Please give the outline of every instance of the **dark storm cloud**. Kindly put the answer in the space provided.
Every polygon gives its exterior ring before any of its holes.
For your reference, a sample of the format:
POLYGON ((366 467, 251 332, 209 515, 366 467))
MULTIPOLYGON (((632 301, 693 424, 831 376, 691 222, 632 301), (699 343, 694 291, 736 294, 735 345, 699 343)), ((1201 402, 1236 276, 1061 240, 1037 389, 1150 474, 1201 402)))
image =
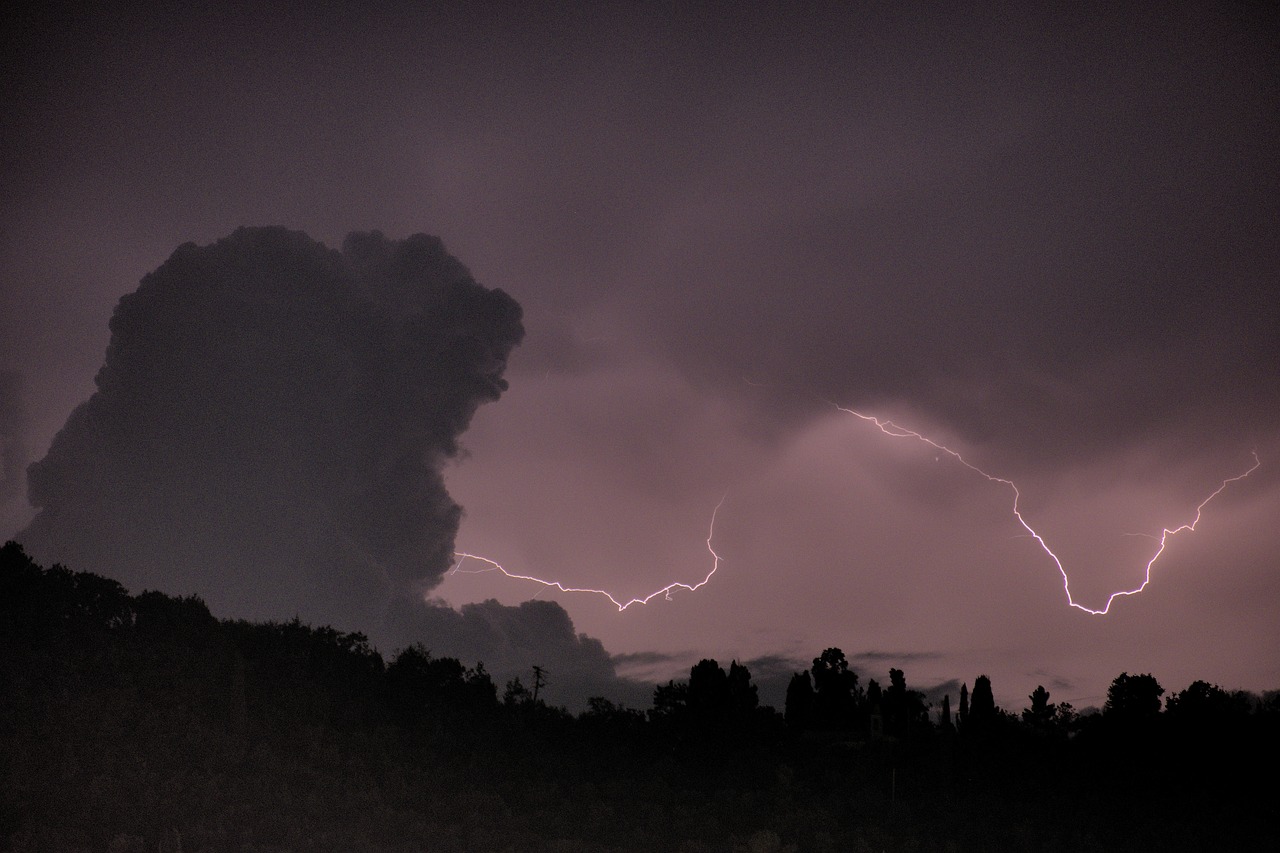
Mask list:
POLYGON ((165 173, 127 188, 170 221, 192 208, 166 195, 174 174, 202 175, 201 211, 238 211, 250 192, 272 208, 328 226, 353 206, 416 217, 424 205, 459 233, 476 235, 494 269, 517 269, 541 301, 517 370, 576 372, 595 362, 551 311, 620 305, 635 336, 674 361, 703 388, 754 402, 761 430, 784 431, 811 418, 824 399, 862 407, 907 407, 1004 452, 1045 458, 1166 436, 1193 443, 1220 426, 1246 446, 1279 409, 1280 316, 1273 292, 1280 208, 1275 13, 1264 4, 1089 4, 1027 11, 1025 4, 829 4, 788 15, 737 4, 558 4, 553 8, 377 3, 379 15, 285 6, 110 14, 69 27, 61 14, 35 14, 15 43, 13 145, 26 164, 5 183, 24 201, 73 178, 78 202, 110 198, 119 174, 148 173, 159 149, 165 173), (324 163, 323 181, 308 174, 309 162, 324 163))
POLYGON ((943 656, 936 652, 899 652, 867 651, 856 653, 850 657, 851 663, 860 664, 867 667, 874 665, 880 665, 886 662, 901 664, 916 661, 934 660, 943 656))
POLYGON ((616 665, 626 667, 639 667, 669 664, 687 660, 694 654, 690 652, 670 653, 653 651, 642 651, 638 652, 615 654, 610 657, 616 665))
MULTIPOLYGON (((920 690, 931 709, 935 717, 940 714, 943 697, 951 697, 951 712, 954 720, 955 716, 958 712, 959 700, 959 691, 962 681, 955 679, 952 679, 923 688, 917 685, 907 684, 911 689, 920 690)), ((1016 711, 1017 709, 1011 708, 1005 710, 1016 711)))
POLYGON ((713 167, 688 176, 687 204, 705 214, 686 220, 699 231, 670 239, 662 273, 685 308, 672 323, 667 304, 655 302, 654 327, 690 376, 761 399, 774 419, 809 416, 822 398, 862 407, 904 404, 964 432, 967 438, 1048 457, 1101 445, 1121 446, 1171 432, 1199 444, 1206 429, 1223 428, 1242 443, 1274 427, 1280 384, 1270 365, 1280 359, 1280 307, 1272 296, 1280 256, 1273 235, 1280 218, 1280 129, 1273 15, 1187 4, 1157 8, 1118 6, 1012 16, 999 8, 890 13, 874 21, 852 14, 806 40, 808 53, 774 52, 772 62, 727 108, 713 167), (744 376, 773 390, 744 386, 744 376))
POLYGON ((1059 693, 1063 693, 1076 690, 1079 686, 1071 680, 1062 677, 1058 675, 1043 671, 1037 671, 1030 674, 1034 677, 1040 679, 1039 684, 1059 693))
POLYGON ((22 376, 15 371, 0 371, 0 507, 20 494, 26 460, 25 431, 25 416, 21 398, 22 376))
MULTIPOLYGON (((499 398, 507 357, 523 336, 520 306, 503 292, 480 287, 434 236, 391 241, 376 232, 351 234, 340 253, 284 228, 245 228, 210 246, 185 245, 120 302, 111 322, 111 342, 92 397, 73 412, 45 457, 30 467, 30 502, 39 512, 19 537, 39 558, 109 575, 131 587, 200 593, 219 614, 273 618, 293 616, 367 631, 399 646, 422 640, 470 660, 480 657, 499 669, 527 667, 523 656, 538 648, 584 673, 566 673, 566 681, 612 677, 612 667, 598 642, 577 637, 559 605, 539 603, 513 609, 486 603, 455 613, 420 600, 450 565, 461 509, 447 494, 440 472, 479 405, 499 398), (395 619, 383 624, 382 610, 395 598, 395 619)), ((6 376, 1 416, 7 450, 17 442, 16 380, 6 376)))
POLYGON ((507 355, 522 337, 519 306, 502 292, 483 289, 431 236, 390 243, 378 234, 352 234, 341 253, 284 229, 243 229, 208 247, 186 244, 120 302, 111 322, 112 336, 94 395, 73 413, 47 453, 29 472, 29 501, 39 512, 20 538, 39 556, 111 575, 130 586, 199 591, 216 609, 252 615, 298 613, 325 620, 373 617, 388 595, 410 585, 433 586, 448 567, 461 510, 446 493, 439 468, 457 452, 456 439, 481 403, 498 399, 507 355))
POLYGON ((769 705, 781 711, 785 706, 786 690, 794 674, 811 668, 811 659, 801 660, 783 655, 761 655, 741 661, 751 674, 753 683, 757 686, 759 698, 762 705, 769 705))

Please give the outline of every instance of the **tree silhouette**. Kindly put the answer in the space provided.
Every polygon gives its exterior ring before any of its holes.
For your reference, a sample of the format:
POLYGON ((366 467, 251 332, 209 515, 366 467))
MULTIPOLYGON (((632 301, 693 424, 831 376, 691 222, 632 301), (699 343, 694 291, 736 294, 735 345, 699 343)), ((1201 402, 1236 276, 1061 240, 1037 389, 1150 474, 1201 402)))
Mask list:
POLYGON ((874 679, 870 679, 866 690, 865 701, 865 712, 868 724, 868 734, 874 738, 878 738, 884 734, 883 718, 883 694, 879 683, 874 679))
POLYGON ((541 689, 546 683, 546 671, 541 665, 534 665, 532 668, 534 676, 532 694, 532 700, 536 705, 539 700, 539 696, 541 689))
POLYGON ((722 729, 727 724, 729 712, 729 686, 727 674, 714 659, 703 659, 691 669, 687 693, 687 702, 691 724, 704 736, 722 729))
MULTIPOLYGON (((701 660, 683 680, 656 687, 648 716, 594 696, 578 716, 539 703, 513 678, 500 705, 486 671, 412 645, 387 664, 362 635, 302 624, 218 621, 200 599, 145 593, 131 598, 105 579, 32 564, 17 546, 5 546, 0 561, 0 849, 117 851, 345 849, 390 853, 432 840, 431 849, 628 850, 924 849, 932 838, 956 838, 965 849, 1271 849, 1276 782, 1255 769, 1274 749, 1280 729, 1280 692, 1257 697, 1198 681, 1170 697, 1162 715, 1155 678, 1124 674, 1113 682, 1108 710, 1060 739, 1019 735, 1040 725, 1064 732, 1074 712, 1038 685, 1018 726, 996 708, 986 676, 961 693, 971 736, 851 745, 837 738, 777 738, 778 715, 762 707, 746 666, 701 660), (911 805, 909 822, 880 816, 874 805, 889 796, 911 805), (1130 713, 1158 724, 1136 729, 1113 724, 1130 713)), ((890 727, 922 732, 922 698, 894 668, 883 691, 873 679, 862 697, 839 649, 818 658, 825 674, 863 705, 885 710, 890 727)), ((818 696, 808 669, 794 675, 788 688, 788 726, 800 731, 818 696)), ((953 709, 946 696, 938 724, 944 729, 953 709)))
POLYGON ((810 671, 806 669, 798 673, 794 673, 788 684, 785 697, 784 716, 789 727, 796 731, 804 731, 812 726, 815 701, 815 694, 810 675, 810 671))
POLYGON ((503 705, 509 708, 522 708, 533 703, 532 694, 523 684, 519 676, 515 676, 506 683, 502 699, 503 705))
POLYGON ((694 734, 706 741, 721 743, 742 739, 750 735, 758 702, 758 692, 746 667, 734 661, 727 672, 713 659, 704 659, 691 668, 689 681, 682 692, 676 691, 674 683, 667 689, 659 688, 661 695, 655 692, 655 708, 661 701, 683 704, 683 709, 674 717, 664 710, 659 715, 679 720, 679 725, 688 726, 694 734))
POLYGON ((814 723, 817 728, 832 730, 844 730, 855 727, 857 713, 861 710, 862 694, 856 673, 849 669, 847 660, 841 649, 832 647, 823 651, 821 655, 813 660, 812 674, 815 692, 814 723))
POLYGON ((680 734, 686 729, 689 712, 688 705, 689 684, 684 681, 669 680, 665 685, 659 685, 655 687, 652 706, 647 713, 650 721, 664 734, 670 736, 680 734))
POLYGON ((759 706, 758 688, 752 683, 749 669, 735 660, 731 664, 727 677, 727 695, 729 724, 734 734, 741 737, 751 733, 755 725, 756 712, 759 706))
POLYGON ((735 660, 731 663, 727 679, 730 704, 736 716, 750 716, 759 705, 758 688, 752 683, 749 669, 735 660))
POLYGON ((897 737, 907 737, 913 729, 922 729, 928 726, 927 708, 923 695, 917 691, 908 690, 903 670, 890 668, 890 687, 883 692, 882 701, 885 734, 897 737))
POLYGON ((1050 694, 1042 685, 1038 685, 1029 697, 1031 704, 1029 708, 1022 710, 1022 721, 1037 731, 1049 731, 1054 725, 1056 718, 1057 706, 1049 702, 1050 694))
POLYGON ((1164 690, 1151 674, 1131 675, 1123 672, 1113 680, 1108 690, 1107 697, 1103 710, 1104 717, 1120 723, 1137 724, 1149 723, 1157 717, 1161 709, 1161 700, 1164 690))
POLYGON ((985 675, 979 675, 975 680, 970 699, 968 718, 963 730, 976 734, 986 734, 991 732, 999 719, 999 713, 995 704, 990 679, 985 675))
POLYGON ((409 725, 430 724, 439 733, 449 729, 470 727, 497 706, 496 689, 481 662, 469 670, 454 658, 436 658, 419 643, 403 649, 386 669, 386 688, 391 706, 402 722, 409 725))
POLYGON ((1166 702, 1166 711, 1171 719, 1180 724, 1188 724, 1196 727, 1222 725, 1246 717, 1250 710, 1249 696, 1240 692, 1232 693, 1198 679, 1181 692, 1171 695, 1166 702))

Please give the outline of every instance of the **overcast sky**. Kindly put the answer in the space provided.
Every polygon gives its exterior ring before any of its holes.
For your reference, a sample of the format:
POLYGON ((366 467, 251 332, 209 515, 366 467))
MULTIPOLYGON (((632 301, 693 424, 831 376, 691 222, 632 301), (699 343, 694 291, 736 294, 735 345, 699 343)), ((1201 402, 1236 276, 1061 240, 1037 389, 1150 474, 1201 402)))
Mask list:
POLYGON ((478 411, 443 476, 464 513, 455 544, 519 572, 629 598, 707 577, 711 518, 720 568, 705 586, 620 612, 602 595, 557 593, 492 572, 448 575, 428 593, 450 603, 551 599, 611 654, 623 676, 669 679, 703 656, 797 670, 829 645, 843 648, 865 679, 902 667, 913 688, 991 677, 998 701, 1017 711, 1038 683, 1078 707, 1098 704, 1119 672, 1150 672, 1173 692, 1200 678, 1228 688, 1280 688, 1280 308, 1280 169, 1276 18, 1262 3, 1104 3, 1029 14, 1025 3, 608 4, 216 3, 6 11, 0 171, 0 425, 6 432, 0 535, 14 535, 32 519, 15 462, 39 461, 73 409, 94 392, 116 303, 185 242, 208 245, 245 225, 284 225, 337 249, 350 231, 436 235, 479 283, 521 303, 525 336, 506 367, 507 392, 478 411), (1262 464, 1205 506, 1197 529, 1170 537, 1145 590, 1096 617, 1069 606, 1057 566, 1012 515, 1012 490, 914 438, 891 438, 837 406, 891 419, 959 452, 975 468, 1018 485, 1022 515, 1064 563, 1076 601, 1093 608, 1140 583, 1163 530, 1194 522, 1197 506, 1227 479, 1262 464))

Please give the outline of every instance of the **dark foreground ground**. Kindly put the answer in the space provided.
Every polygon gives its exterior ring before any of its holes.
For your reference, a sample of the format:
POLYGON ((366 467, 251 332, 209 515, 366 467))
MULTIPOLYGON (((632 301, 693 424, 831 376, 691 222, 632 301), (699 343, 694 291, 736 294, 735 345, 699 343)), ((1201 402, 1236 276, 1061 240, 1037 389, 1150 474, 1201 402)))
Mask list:
POLYGON ((500 693, 484 671, 411 647, 387 663, 361 636, 301 625, 218 621, 200 601, 147 593, 131 596, 112 580, 33 564, 12 542, 0 552, 0 849, 15 851, 609 851, 1059 851, 1272 849, 1280 837, 1280 785, 1277 781, 1280 703, 1196 684, 1154 709, 1126 708, 1119 693, 1104 715, 972 713, 960 727, 940 724, 897 679, 883 694, 852 687, 837 706, 828 687, 791 696, 786 715, 756 705, 748 672, 703 661, 686 681, 660 687, 645 713, 597 700, 580 716, 534 702, 519 682, 500 693))

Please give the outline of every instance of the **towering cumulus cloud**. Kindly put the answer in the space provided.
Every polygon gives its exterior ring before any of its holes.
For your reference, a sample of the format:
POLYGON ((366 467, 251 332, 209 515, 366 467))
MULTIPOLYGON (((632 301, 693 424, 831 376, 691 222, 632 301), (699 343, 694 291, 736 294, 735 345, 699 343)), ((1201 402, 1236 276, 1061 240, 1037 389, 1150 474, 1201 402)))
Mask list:
MULTIPOLYGON (((73 412, 45 458, 29 469, 29 500, 39 513, 19 537, 36 557, 116 577, 130 587, 200 593, 218 613, 256 618, 291 617, 362 630, 399 645, 416 639, 463 656, 490 654, 490 667, 516 669, 541 645, 562 646, 580 667, 611 678, 613 667, 600 644, 575 635, 565 614, 487 604, 465 616, 422 601, 449 566, 461 510, 446 492, 440 471, 480 404, 500 397, 507 357, 523 336, 520 306, 504 292, 481 287, 435 237, 417 235, 397 243, 377 233, 352 234, 338 253, 295 231, 245 228, 210 246, 185 245, 120 302, 111 322, 112 337, 94 395, 73 412)), ((6 400, 17 395, 6 377, 6 400)))
POLYGON ((23 427, 24 421, 20 391, 20 376, 16 371, 0 370, 0 507, 20 493, 21 470, 24 459, 23 427))
POLYGON ((397 243, 375 233, 350 235, 341 253, 284 229, 242 229, 210 246, 184 245, 119 303, 111 322, 112 339, 92 397, 73 412, 45 458, 29 469, 29 500, 40 512, 20 537, 38 556, 111 575, 129 586, 198 591, 218 610, 260 618, 294 614, 335 624, 372 625, 393 595, 414 587, 431 587, 448 567, 461 511, 445 491, 440 471, 480 403, 499 398, 507 356, 522 338, 521 309, 505 292, 480 287, 435 238, 419 234, 397 243))

